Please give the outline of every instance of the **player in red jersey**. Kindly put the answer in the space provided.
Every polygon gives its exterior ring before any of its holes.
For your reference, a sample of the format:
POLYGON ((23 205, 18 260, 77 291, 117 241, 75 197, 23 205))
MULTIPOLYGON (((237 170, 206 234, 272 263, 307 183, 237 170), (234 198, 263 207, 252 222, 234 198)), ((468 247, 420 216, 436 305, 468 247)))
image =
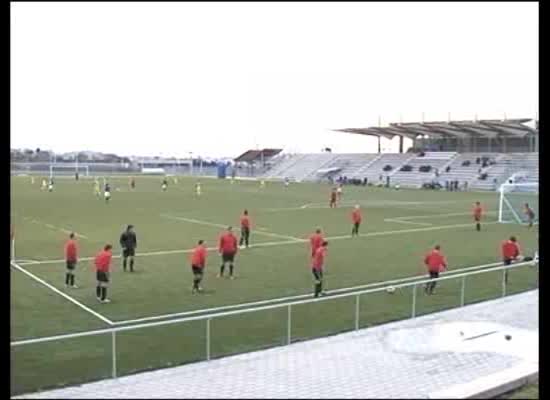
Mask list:
MULTIPOLYGON (((503 241, 501 245, 501 253, 504 265, 506 266, 511 264, 512 262, 521 258, 521 249, 519 244, 515 236, 511 236, 508 240, 503 241)), ((509 271, 505 270, 504 275, 505 284, 508 282, 508 272, 509 271)))
POLYGON ((530 204, 526 203, 524 205, 524 212, 527 217, 528 223, 528 228, 532 228, 534 222, 535 216, 535 214, 533 210, 529 205, 530 204))
POLYGON ((245 209, 240 219, 241 230, 241 234, 239 243, 239 247, 242 249, 243 248, 243 244, 245 244, 247 249, 249 247, 250 229, 251 225, 250 218, 248 215, 248 211, 245 209))
POLYGON ((64 249, 65 258, 66 262, 66 268, 67 270, 65 280, 65 287, 78 288, 75 284, 75 276, 74 274, 78 258, 78 249, 77 244, 75 238, 75 234, 71 232, 69 238, 65 244, 64 249))
POLYGON ((219 252, 222 257, 222 263, 220 268, 220 272, 217 276, 222 278, 224 274, 225 264, 229 262, 230 279, 234 279, 233 273, 234 265, 234 258, 237 252, 238 247, 237 244, 237 239, 232 231, 232 227, 229 226, 226 232, 220 236, 219 243, 219 252))
MULTIPOLYGON (((425 256, 424 261, 429 273, 430 279, 435 279, 439 277, 439 273, 447 269, 447 262, 445 256, 441 253, 439 245, 435 245, 433 250, 432 250, 425 256)), ((437 283, 436 281, 431 281, 433 282, 428 282, 425 286, 425 293, 429 295, 433 294, 433 290, 434 290, 437 283)))
POLYGON ((314 287, 314 297, 318 297, 320 295, 324 295, 324 292, 322 291, 323 279, 323 271, 325 264, 325 259, 327 254, 327 250, 328 242, 324 240, 319 248, 317 248, 314 255, 312 259, 311 266, 315 284, 314 287))
POLYGON ((333 188, 330 195, 330 200, 329 207, 332 208, 336 208, 337 198, 337 193, 335 188, 333 188))
POLYGON ((199 240, 197 245, 193 251, 190 258, 192 271, 194 276, 193 283, 192 293, 202 292, 202 288, 200 284, 203 278, 204 270, 206 263, 207 251, 203 240, 199 240))
POLYGON ((359 205, 355 205, 355 207, 351 214, 351 218, 353 223, 352 233, 352 237, 355 236, 359 236, 359 229, 362 219, 361 211, 359 205))
POLYGON ((476 230, 479 231, 481 230, 481 222, 483 211, 483 210, 479 201, 477 201, 474 206, 473 211, 474 222, 476 223, 476 230))
POLYGON ((94 261, 96 269, 96 277, 98 283, 96 289, 96 294, 98 301, 104 303, 108 303, 111 301, 107 297, 107 289, 109 281, 110 267, 111 262, 112 258, 112 245, 108 244, 104 246, 104 249, 97 254, 94 261))
POLYGON ((324 240, 323 233, 322 235, 322 230, 318 227, 313 234, 309 237, 311 252, 311 257, 313 258, 317 249, 321 246, 324 240))

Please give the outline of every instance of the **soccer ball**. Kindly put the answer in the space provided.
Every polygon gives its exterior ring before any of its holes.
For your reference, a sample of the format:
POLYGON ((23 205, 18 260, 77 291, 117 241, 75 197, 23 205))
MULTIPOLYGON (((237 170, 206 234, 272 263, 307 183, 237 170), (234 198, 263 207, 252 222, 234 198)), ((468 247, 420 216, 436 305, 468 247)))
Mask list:
POLYGON ((396 289, 394 288, 396 287, 390 286, 386 288, 386 292, 390 294, 393 294, 395 291, 396 289))

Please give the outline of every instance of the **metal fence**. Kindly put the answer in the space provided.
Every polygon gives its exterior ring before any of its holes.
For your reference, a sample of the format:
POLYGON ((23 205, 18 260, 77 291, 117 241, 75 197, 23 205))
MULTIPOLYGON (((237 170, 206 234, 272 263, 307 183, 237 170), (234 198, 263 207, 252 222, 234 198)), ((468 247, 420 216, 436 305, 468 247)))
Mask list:
MULTIPOLYGON (((11 347, 23 346, 32 344, 67 340, 75 338, 103 335, 111 335, 111 374, 112 378, 117 378, 117 333, 122 332, 195 321, 205 321, 206 346, 204 350, 204 360, 211 360, 211 321, 215 319, 235 315, 241 315, 261 311, 277 309, 286 309, 286 344, 292 343, 292 328, 293 324, 292 315, 293 307, 300 305, 322 302, 327 302, 344 298, 355 297, 354 308, 354 330, 360 329, 361 296, 387 291, 389 286, 382 287, 326 296, 257 307, 252 307, 240 310, 220 312, 197 316, 173 319, 157 322, 152 322, 84 332, 10 342, 11 347)), ((395 290, 407 288, 412 288, 412 296, 410 306, 410 318, 415 318, 417 314, 417 291, 418 287, 434 281, 438 282, 450 280, 461 280, 460 299, 460 306, 465 306, 466 284, 466 278, 495 271, 502 271, 501 294, 504 298, 507 294, 507 282, 506 278, 509 270, 534 265, 532 261, 527 262, 521 262, 508 266, 502 266, 441 277, 434 279, 421 279, 416 281, 396 284, 390 287, 395 290)))

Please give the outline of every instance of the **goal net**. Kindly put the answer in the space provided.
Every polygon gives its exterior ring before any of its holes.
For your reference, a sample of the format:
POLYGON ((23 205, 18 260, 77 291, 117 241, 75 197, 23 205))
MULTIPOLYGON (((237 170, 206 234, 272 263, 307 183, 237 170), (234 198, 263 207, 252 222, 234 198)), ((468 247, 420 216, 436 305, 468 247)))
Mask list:
POLYGON ((539 203, 539 182, 532 183, 508 183, 500 185, 499 194, 499 222, 504 223, 516 223, 523 224, 528 221, 528 215, 526 205, 534 211, 534 223, 538 225, 539 203))
POLYGON ((79 175, 84 176, 89 176, 89 168, 87 165, 69 164, 62 165, 60 164, 50 164, 50 177, 59 176, 67 176, 74 175, 78 172, 79 175))

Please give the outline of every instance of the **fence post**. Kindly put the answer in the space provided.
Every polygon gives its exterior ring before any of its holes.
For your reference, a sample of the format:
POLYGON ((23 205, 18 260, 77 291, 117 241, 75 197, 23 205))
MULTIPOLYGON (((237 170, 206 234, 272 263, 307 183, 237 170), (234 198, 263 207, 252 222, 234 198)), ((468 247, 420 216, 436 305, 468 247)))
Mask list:
POLYGON ((461 300, 460 304, 462 308, 463 307, 465 303, 465 276, 462 277, 461 294, 461 300))
POLYGON ((289 303, 287 310, 287 344, 290 344, 291 342, 291 306, 289 303))
POLYGON ((210 325, 211 318, 208 318, 206 321, 206 359, 209 360, 210 360, 210 325))
POLYGON ((116 378, 117 376, 117 371, 116 360, 117 362, 116 355, 116 331, 113 331, 112 334, 112 378, 116 378))
POLYGON ((506 295, 506 288, 507 272, 507 268, 506 266, 503 270, 502 287, 502 297, 505 297, 506 295))
POLYGON ((412 305, 412 309, 411 318, 415 318, 416 312, 416 290, 417 286, 416 282, 413 286, 413 294, 412 305))
POLYGON ((359 328, 359 319, 360 301, 360 296, 359 293, 356 297, 355 322, 355 330, 358 330, 359 328))

